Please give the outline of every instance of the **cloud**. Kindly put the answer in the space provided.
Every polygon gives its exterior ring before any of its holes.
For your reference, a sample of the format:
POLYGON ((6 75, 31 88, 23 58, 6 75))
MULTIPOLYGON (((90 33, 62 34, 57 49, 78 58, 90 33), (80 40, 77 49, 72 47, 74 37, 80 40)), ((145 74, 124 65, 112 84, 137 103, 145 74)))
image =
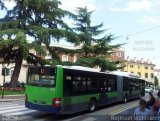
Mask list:
POLYGON ((156 24, 159 25, 160 23, 160 19, 158 19, 154 17, 149 16, 145 16, 139 21, 142 23, 156 24))
POLYGON ((76 7, 83 7, 87 6, 88 10, 91 11, 96 9, 96 5, 95 5, 93 0, 60 0, 62 3, 61 8, 65 10, 67 10, 73 12, 76 10, 76 7))
POLYGON ((111 11, 124 12, 138 11, 145 10, 150 10, 154 5, 152 0, 137 0, 135 1, 131 1, 127 3, 126 7, 122 8, 116 8, 114 7, 110 8, 111 11))

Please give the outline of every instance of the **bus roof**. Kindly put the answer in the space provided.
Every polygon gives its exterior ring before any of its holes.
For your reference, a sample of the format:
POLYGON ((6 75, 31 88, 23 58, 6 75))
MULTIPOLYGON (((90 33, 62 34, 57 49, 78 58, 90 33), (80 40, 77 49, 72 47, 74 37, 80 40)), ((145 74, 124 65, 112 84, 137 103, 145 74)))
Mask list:
POLYGON ((99 71, 101 70, 92 68, 80 66, 61 66, 64 68, 69 69, 80 70, 94 72, 101 72, 99 71))
POLYGON ((114 71, 110 73, 113 74, 126 77, 139 78, 140 80, 140 76, 138 75, 126 72, 114 71))

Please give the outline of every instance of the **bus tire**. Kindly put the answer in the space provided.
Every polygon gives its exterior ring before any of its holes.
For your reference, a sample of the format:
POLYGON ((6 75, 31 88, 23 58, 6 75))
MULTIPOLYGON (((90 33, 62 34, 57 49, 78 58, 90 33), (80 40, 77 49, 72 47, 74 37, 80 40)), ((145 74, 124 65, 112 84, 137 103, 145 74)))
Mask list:
POLYGON ((89 110, 89 112, 94 112, 96 108, 96 101, 93 97, 89 102, 88 106, 89 110))
POLYGON ((127 103, 128 101, 128 96, 126 94, 124 97, 124 103, 127 103))

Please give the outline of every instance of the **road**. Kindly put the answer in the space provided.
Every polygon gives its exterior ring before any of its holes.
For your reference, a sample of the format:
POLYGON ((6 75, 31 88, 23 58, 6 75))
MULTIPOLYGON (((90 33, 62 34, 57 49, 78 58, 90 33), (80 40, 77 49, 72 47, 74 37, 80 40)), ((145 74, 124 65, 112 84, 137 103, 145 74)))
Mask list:
MULTIPOLYGON (((94 112, 93 113, 83 112, 77 114, 69 115, 58 116, 51 114, 38 111, 25 108, 24 103, 24 99, 23 99, 16 101, 0 102, 0 115, 1 115, 0 119, 3 121, 112 121, 118 121, 117 116, 124 116, 124 114, 127 118, 131 118, 129 116, 133 115, 133 113, 136 107, 138 107, 138 102, 139 100, 130 101, 130 102, 123 104, 125 103, 120 103, 114 104, 99 108, 94 112)), ((148 95, 148 93, 146 97, 147 99, 148 95)))

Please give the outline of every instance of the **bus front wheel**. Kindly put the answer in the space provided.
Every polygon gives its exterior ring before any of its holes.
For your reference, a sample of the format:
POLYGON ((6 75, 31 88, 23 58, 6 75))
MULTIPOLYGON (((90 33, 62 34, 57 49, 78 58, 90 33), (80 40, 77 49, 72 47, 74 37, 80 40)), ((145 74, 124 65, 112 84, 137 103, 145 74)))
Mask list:
POLYGON ((91 99, 89 102, 89 112, 91 112, 95 111, 96 107, 96 100, 95 99, 91 99))

